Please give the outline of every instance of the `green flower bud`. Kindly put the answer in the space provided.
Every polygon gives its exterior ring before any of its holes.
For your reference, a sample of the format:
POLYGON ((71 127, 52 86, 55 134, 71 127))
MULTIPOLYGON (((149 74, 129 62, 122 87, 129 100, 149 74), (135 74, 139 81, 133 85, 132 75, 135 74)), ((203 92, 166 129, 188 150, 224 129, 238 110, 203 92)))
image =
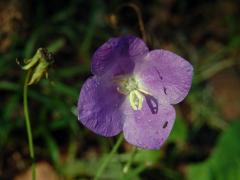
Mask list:
POLYGON ((47 49, 41 48, 39 48, 36 53, 32 58, 27 60, 24 62, 25 64, 22 68, 23 70, 27 70, 31 71, 28 84, 29 85, 36 83, 40 80, 43 75, 45 75, 46 79, 48 76, 48 72, 47 72, 49 65, 51 65, 53 62, 52 58, 52 54, 47 51, 47 49))

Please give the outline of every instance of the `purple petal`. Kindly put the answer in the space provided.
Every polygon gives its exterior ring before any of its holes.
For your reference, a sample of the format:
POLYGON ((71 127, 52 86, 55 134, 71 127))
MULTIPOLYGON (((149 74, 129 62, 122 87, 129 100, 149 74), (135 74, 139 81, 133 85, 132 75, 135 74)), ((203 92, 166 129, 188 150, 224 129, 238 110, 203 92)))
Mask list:
POLYGON ((81 90, 79 99, 78 104, 78 115, 79 119, 82 123, 84 125, 91 130, 98 134, 109 137, 119 134, 121 131, 123 126, 123 122, 122 113, 119 108, 124 100, 123 96, 117 92, 116 88, 113 83, 104 80, 99 78, 100 77, 93 76, 86 81, 83 86, 81 90))
POLYGON ((179 56, 169 51, 165 50, 155 50, 150 52, 145 58, 142 64, 135 69, 137 76, 141 79, 143 88, 150 93, 155 97, 158 97, 158 100, 163 104, 177 104, 185 98, 188 93, 191 86, 192 79, 193 69, 192 65, 187 61, 179 56))
POLYGON ((93 74, 98 75, 107 74, 107 76, 110 76, 120 74, 127 74, 133 71, 134 65, 134 61, 138 56, 142 56, 148 52, 148 49, 144 42, 140 39, 136 37, 132 36, 122 36, 124 37, 116 38, 112 38, 110 39, 105 43, 97 49, 93 56, 92 61, 92 66, 91 66, 93 74))
POLYGON ((142 109, 137 111, 134 111, 130 108, 128 100, 124 104, 124 109, 125 119, 123 129, 124 134, 125 138, 128 142, 141 148, 150 149, 159 149, 161 145, 162 145, 169 135, 173 126, 175 119, 175 112, 174 108, 170 105, 163 105, 159 104, 155 98, 151 96, 146 96, 146 100, 145 98, 142 109))

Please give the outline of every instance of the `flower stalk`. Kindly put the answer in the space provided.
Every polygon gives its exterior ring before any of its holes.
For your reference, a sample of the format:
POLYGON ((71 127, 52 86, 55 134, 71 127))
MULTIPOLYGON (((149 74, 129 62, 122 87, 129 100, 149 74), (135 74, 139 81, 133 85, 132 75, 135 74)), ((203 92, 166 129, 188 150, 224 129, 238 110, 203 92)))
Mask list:
MULTIPOLYGON (((39 48, 33 57, 29 59, 24 61, 24 66, 23 64, 22 69, 27 71, 23 87, 23 101, 24 111, 25 121, 27 132, 29 148, 30 155, 32 162, 32 180, 36 180, 35 160, 34 148, 32 132, 31 128, 31 124, 29 112, 28 103, 28 86, 38 82, 42 77, 44 74, 47 78, 47 72, 49 65, 53 62, 51 53, 48 52, 47 49, 41 48, 39 48)), ((19 62, 16 63, 20 64, 19 62)))
POLYGON ((134 148, 128 161, 125 166, 124 165, 123 172, 124 174, 128 173, 129 170, 136 155, 138 150, 137 147, 134 146, 134 148))
POLYGON ((104 160, 97 172, 95 177, 94 180, 99 180, 103 172, 108 165, 111 160, 112 159, 114 155, 117 151, 123 141, 123 134, 121 134, 118 139, 116 143, 109 154, 104 160))
POLYGON ((23 93, 23 100, 24 110, 25 122, 27 131, 28 141, 29 146, 30 156, 32 160, 32 180, 35 180, 35 161, 34 148, 32 134, 30 119, 28 107, 28 84, 31 70, 28 70, 27 74, 26 75, 24 84, 23 93))

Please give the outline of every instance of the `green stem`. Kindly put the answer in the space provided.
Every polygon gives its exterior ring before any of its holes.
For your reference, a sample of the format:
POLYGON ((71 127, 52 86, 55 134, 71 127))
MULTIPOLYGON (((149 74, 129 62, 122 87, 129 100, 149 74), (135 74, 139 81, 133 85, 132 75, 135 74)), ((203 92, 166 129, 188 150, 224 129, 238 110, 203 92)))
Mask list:
POLYGON ((129 159, 127 163, 124 167, 123 169, 123 173, 125 173, 126 174, 129 170, 131 166, 135 156, 136 156, 137 151, 138 151, 137 147, 134 147, 134 148, 129 159))
POLYGON ((113 156, 116 152, 120 146, 123 140, 123 135, 121 134, 118 139, 116 143, 110 153, 104 160, 104 161, 101 165, 97 172, 95 177, 94 180, 98 180, 105 169, 109 163, 113 156))
POLYGON ((30 75, 30 70, 29 70, 26 75, 24 84, 23 93, 23 101, 24 109, 25 121, 27 130, 28 140, 30 155, 30 156, 32 160, 32 180, 35 180, 35 162, 34 149, 32 137, 32 134, 30 120, 28 106, 28 83, 30 75))
POLYGON ((135 178, 133 177, 135 177, 140 174, 140 173, 146 169, 146 165, 144 164, 140 164, 137 168, 131 171, 131 173, 129 173, 125 176, 123 177, 125 178, 121 180, 131 180, 135 178))

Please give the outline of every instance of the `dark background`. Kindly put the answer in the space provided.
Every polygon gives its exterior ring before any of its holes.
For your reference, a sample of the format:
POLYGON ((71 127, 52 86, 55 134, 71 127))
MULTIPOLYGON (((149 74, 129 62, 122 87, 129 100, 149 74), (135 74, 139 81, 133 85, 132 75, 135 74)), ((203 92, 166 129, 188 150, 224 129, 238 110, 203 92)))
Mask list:
POLYGON ((161 149, 157 151, 142 150, 138 152, 128 173, 123 175, 122 169, 131 155, 132 145, 124 142, 104 173, 102 179, 183 179, 206 180, 216 179, 233 180, 240 179, 240 71, 239 59, 240 55, 240 3, 236 0, 223 1, 219 0, 206 1, 174 0, 125 1, 121 0, 95 1, 71 0, 67 1, 51 0, 21 0, 0 0, 0 136, 0 179, 31 179, 29 151, 23 112, 23 104, 22 99, 24 75, 25 73, 17 63, 16 59, 22 61, 33 56, 39 47, 48 48, 54 55, 54 62, 49 70, 49 80, 43 79, 37 84, 29 87, 29 102, 35 149, 37 168, 37 179, 91 179, 94 175, 105 154, 111 150, 116 138, 106 138, 98 136, 85 128, 78 122, 76 115, 76 106, 81 86, 90 74, 90 66, 91 56, 97 48, 110 37, 131 34, 141 37, 136 12, 124 3, 131 2, 139 9, 144 23, 147 36, 147 43, 151 49, 168 49, 189 60, 194 65, 194 72, 193 85, 187 98, 176 106, 177 112, 177 119, 169 139, 161 149))

